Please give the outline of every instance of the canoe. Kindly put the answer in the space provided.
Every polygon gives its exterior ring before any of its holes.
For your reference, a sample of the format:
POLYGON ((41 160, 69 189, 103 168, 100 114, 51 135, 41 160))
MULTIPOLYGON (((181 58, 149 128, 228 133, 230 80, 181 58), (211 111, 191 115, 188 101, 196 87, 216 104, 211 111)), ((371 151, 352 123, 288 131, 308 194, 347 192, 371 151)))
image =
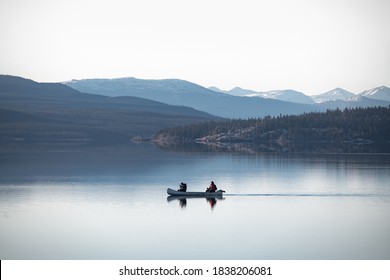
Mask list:
POLYGON ((224 191, 222 190, 218 190, 215 192, 184 192, 178 191, 168 188, 167 191, 168 195, 174 196, 189 197, 220 197, 223 195, 224 191))

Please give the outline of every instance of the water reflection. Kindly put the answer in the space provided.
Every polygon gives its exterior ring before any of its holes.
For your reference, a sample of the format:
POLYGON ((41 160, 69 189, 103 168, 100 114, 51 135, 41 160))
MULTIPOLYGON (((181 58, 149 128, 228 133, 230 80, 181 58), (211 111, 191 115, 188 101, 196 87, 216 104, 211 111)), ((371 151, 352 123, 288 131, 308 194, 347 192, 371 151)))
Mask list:
POLYGON ((218 201, 214 198, 206 198, 206 199, 209 203, 211 207, 212 210, 215 206, 217 202, 218 201))
POLYGON ((171 144, 155 143, 156 146, 163 150, 179 152, 208 152, 219 153, 224 152, 246 154, 280 153, 294 153, 317 154, 338 154, 353 153, 357 154, 362 153, 390 153, 390 145, 387 143, 379 143, 365 144, 350 142, 337 143, 315 142, 291 142, 281 145, 277 143, 235 143, 213 142, 211 143, 175 143, 171 144))
POLYGON ((212 209, 214 209, 217 203, 217 200, 222 200, 225 198, 219 197, 208 197, 206 198, 202 197, 184 196, 168 196, 167 199, 168 203, 172 202, 173 201, 179 201, 180 208, 185 208, 187 205, 187 199, 205 199, 212 209))
POLYGON ((162 150, 148 143, 136 146, 78 149, 49 149, 0 150, 0 259, 235 259, 390 259, 390 187, 390 154, 302 154, 262 153, 254 155, 233 153, 193 152, 174 152, 162 150), (166 186, 175 186, 183 177, 191 188, 201 190, 209 183, 211 176, 226 193, 226 200, 215 198, 168 197, 165 202, 166 186), (187 242, 186 251, 180 246, 173 246, 179 242, 187 242), (214 250, 204 250, 204 245, 211 242, 214 250), (208 228, 213 228, 213 236, 209 234, 208 228))

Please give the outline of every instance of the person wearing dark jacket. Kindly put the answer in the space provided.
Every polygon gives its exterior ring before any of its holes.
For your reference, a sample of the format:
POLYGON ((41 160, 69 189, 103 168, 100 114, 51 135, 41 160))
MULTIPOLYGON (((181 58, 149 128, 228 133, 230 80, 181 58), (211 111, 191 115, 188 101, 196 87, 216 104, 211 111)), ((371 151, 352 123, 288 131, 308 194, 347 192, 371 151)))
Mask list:
POLYGON ((187 188, 187 184, 182 182, 181 183, 179 186, 179 187, 178 191, 185 192, 186 192, 187 188))

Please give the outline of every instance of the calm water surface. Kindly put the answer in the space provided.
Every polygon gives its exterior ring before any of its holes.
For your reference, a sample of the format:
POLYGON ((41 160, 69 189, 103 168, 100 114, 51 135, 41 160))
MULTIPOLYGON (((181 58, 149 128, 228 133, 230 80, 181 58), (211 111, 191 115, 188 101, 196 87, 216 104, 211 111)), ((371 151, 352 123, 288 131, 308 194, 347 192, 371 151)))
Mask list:
POLYGON ((247 155, 243 154, 163 151, 149 144, 124 147, 41 151, 0 152, 0 259, 390 259, 390 155, 305 155, 269 154, 247 155), (181 181, 187 182, 189 190, 197 191, 206 189, 212 179, 226 194, 223 199, 192 198, 184 200, 168 199, 166 192, 167 187, 177 188, 181 181))

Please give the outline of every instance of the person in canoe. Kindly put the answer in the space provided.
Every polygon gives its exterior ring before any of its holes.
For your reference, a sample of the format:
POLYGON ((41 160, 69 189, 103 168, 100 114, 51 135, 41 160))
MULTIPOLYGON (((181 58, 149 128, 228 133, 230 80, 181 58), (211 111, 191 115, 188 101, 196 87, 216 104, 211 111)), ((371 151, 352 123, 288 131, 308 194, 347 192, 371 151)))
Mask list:
POLYGON ((206 190, 206 192, 215 192, 217 189, 217 187, 213 181, 211 181, 210 185, 206 190))
POLYGON ((186 192, 187 188, 187 184, 182 182, 181 183, 179 186, 179 187, 178 191, 182 192, 186 192))

